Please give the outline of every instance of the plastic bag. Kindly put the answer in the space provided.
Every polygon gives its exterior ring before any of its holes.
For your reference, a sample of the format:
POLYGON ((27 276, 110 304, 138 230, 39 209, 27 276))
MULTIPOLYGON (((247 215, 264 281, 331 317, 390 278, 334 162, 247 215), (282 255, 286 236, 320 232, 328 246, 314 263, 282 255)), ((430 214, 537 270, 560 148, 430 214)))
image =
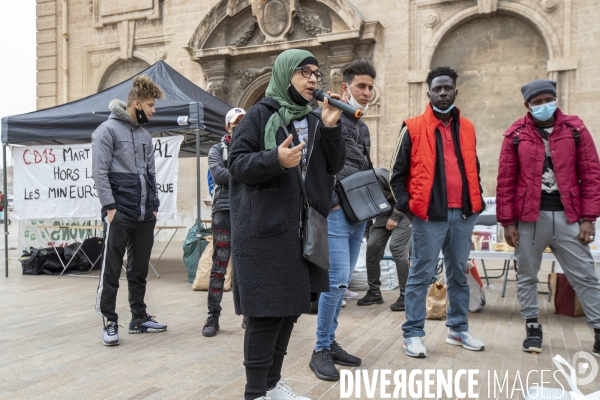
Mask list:
MULTIPOLYGON (((192 287, 193 291, 207 291, 209 287, 211 270, 212 270, 212 259, 214 251, 212 243, 212 236, 207 237, 209 245, 204 252, 198 263, 195 278, 192 287)), ((231 290, 232 282, 232 257, 230 257, 229 263, 227 269, 223 286, 223 291, 227 291, 231 290)))
POLYGON ((201 240, 200 238, 201 245, 200 252, 198 249, 197 224, 197 219, 196 222, 190 229, 183 244, 183 260, 187 271, 188 279, 190 283, 194 282, 200 256, 204 251, 208 243, 206 237, 211 235, 211 231, 202 224, 201 227, 201 240))

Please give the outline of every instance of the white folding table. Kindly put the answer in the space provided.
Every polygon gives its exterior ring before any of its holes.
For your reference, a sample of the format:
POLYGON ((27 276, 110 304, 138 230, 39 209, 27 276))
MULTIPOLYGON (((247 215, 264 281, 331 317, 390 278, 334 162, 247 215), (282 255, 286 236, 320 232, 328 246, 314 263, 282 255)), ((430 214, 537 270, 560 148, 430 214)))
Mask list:
MULTIPOLYGON (((481 260, 504 260, 504 265, 503 272, 499 277, 504 276, 504 279, 502 293, 503 298, 505 295, 506 286, 508 279, 508 274, 511 261, 512 261, 516 268, 517 259, 514 252, 494 251, 471 251, 468 259, 481 260)), ((596 275, 600 277, 600 251, 596 250, 592 250, 591 253, 594 260, 596 275)), ((557 260, 553 253, 543 253, 542 257, 542 261, 547 261, 556 262, 557 260)))

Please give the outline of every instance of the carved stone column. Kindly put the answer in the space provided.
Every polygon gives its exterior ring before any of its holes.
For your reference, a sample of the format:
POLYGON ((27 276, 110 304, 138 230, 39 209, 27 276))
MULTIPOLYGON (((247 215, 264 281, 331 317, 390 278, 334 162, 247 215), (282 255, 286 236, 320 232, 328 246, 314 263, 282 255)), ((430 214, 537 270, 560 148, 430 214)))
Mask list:
POLYGON ((341 93, 341 85, 343 77, 341 73, 341 67, 355 59, 354 48, 354 44, 344 44, 346 45, 331 46, 328 58, 328 62, 330 70, 330 90, 336 93, 341 93))
POLYGON ((225 102, 228 102, 229 94, 229 79, 231 72, 229 65, 229 60, 225 58, 217 58, 209 60, 204 60, 203 65, 203 70, 205 75, 205 79, 207 83, 207 92, 225 102))

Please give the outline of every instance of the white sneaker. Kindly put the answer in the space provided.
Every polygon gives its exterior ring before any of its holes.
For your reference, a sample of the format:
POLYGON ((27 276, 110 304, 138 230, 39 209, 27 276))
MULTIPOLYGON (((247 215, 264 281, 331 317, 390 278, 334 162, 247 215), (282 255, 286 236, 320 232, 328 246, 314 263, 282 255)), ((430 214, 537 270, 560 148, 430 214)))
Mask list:
POLYGON ((343 300, 342 303, 341 307, 345 307, 347 303, 345 302, 347 301, 343 300))
POLYGON ((103 337, 103 344, 106 346, 115 346, 119 344, 118 323, 111 321, 109 321, 104 328, 103 337))
POLYGON ((344 299, 347 300, 357 300, 358 298, 358 293, 353 292, 348 289, 347 288, 344 295, 344 299))
POLYGON ((423 337, 410 337, 404 339, 404 347, 406 351, 406 354, 412 357, 420 358, 424 358, 427 356, 426 351, 423 341, 423 337))
POLYGON ((276 387, 272 389, 267 392, 267 399, 276 400, 311 400, 310 398, 301 396, 294 393, 290 387, 286 383, 287 379, 285 380, 281 379, 277 384, 276 387))
POLYGON ((450 329, 448 335, 446 339, 446 343, 461 346, 467 350, 478 351, 484 350, 485 346, 483 342, 475 338, 471 333, 467 331, 461 332, 454 332, 450 329))

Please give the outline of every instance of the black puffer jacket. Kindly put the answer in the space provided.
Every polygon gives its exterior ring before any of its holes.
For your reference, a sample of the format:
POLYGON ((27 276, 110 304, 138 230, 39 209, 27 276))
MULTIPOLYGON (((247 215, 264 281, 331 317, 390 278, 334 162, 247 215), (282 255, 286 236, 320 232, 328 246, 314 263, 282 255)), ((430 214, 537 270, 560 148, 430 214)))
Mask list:
MULTIPOLYGON (((367 156, 371 146, 369 130, 366 124, 361 119, 351 120, 342 114, 340 118, 346 151, 346 156, 344 166, 340 172, 336 176, 336 182, 355 173, 371 168, 367 156)), ((340 203, 339 197, 334 189, 332 196, 331 209, 340 203)), ((320 116, 322 108, 318 108, 314 112, 320 116)))
MULTIPOLYGON (((233 294, 236 313, 254 317, 274 317, 299 315, 310 311, 311 292, 329 291, 329 273, 308 262, 302 255, 301 239, 299 235, 302 197, 297 168, 283 169, 278 159, 278 148, 265 150, 264 138, 266 122, 280 107, 278 102, 268 97, 263 99, 249 110, 236 129, 230 148, 229 154, 231 221, 231 243, 233 266, 233 294)), ((330 210, 330 196, 334 183, 334 175, 340 171, 344 163, 345 153, 340 123, 334 127, 325 127, 320 118, 311 112, 307 116, 309 132, 308 150, 311 154, 304 182, 310 205, 326 218, 330 210)), ((287 137, 281 127, 276 134, 276 144, 281 144, 287 137)), ((292 123, 287 127, 298 144, 298 139, 292 123)))
POLYGON ((229 198, 229 184, 230 174, 227 168, 228 164, 229 143, 231 139, 231 135, 227 135, 222 138, 220 143, 213 145, 208 154, 208 161, 209 167, 215 186, 213 197, 212 212, 225 211, 230 211, 229 198))

